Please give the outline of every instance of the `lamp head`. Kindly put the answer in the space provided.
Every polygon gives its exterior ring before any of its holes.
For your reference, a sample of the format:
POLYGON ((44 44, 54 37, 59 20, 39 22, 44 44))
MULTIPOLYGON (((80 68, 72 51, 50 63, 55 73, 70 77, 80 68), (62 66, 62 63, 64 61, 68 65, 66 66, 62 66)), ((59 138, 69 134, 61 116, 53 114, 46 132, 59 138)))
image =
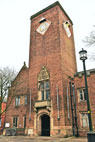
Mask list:
POLYGON ((80 56, 80 60, 85 61, 87 58, 87 51, 82 48, 83 49, 79 52, 80 56))

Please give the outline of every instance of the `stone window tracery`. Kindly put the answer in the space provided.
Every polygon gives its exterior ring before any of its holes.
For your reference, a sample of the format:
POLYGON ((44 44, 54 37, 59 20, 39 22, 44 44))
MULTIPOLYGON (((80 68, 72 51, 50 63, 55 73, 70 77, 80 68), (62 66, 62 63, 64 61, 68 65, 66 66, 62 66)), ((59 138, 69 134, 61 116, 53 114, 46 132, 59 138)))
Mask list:
POLYGON ((41 100, 46 100, 50 99, 50 87, 49 74, 46 68, 44 67, 43 66, 39 74, 38 79, 38 99, 41 100))
POLYGON ((50 92, 49 81, 42 81, 41 83, 40 81, 40 86, 41 96, 41 100, 48 100, 50 95, 50 92))

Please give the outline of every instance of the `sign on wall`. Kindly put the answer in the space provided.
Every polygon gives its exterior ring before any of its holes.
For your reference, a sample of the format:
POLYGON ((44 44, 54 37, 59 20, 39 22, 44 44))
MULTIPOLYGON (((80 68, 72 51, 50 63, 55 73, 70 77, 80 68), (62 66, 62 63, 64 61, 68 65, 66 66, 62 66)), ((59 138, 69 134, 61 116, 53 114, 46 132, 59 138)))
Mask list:
POLYGON ((5 128, 9 128, 10 127, 10 123, 5 123, 5 128))

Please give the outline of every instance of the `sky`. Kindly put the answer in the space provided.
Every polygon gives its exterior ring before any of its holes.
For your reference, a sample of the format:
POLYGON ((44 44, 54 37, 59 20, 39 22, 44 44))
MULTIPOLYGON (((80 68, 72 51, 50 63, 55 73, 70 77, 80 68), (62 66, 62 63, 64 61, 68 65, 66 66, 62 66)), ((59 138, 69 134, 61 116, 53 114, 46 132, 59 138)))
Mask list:
MULTIPOLYGON (((0 67, 2 68, 8 66, 15 69, 15 70, 19 71, 23 65, 24 60, 25 61, 27 66, 28 66, 29 56, 30 33, 30 18, 32 15, 45 8, 56 1, 57 0, 0 0, 0 67)), ((82 41, 93 29, 93 25, 95 25, 95 0, 59 0, 60 3, 70 18, 73 22, 74 37, 76 54, 78 71, 82 71, 83 69, 83 65, 81 61, 79 59, 79 52, 82 48, 86 49, 86 48, 82 41)), ((95 68, 95 63, 88 59, 86 62, 86 68, 88 69, 95 68)), ((89 53, 90 49, 91 48, 87 49, 89 55, 89 53)))

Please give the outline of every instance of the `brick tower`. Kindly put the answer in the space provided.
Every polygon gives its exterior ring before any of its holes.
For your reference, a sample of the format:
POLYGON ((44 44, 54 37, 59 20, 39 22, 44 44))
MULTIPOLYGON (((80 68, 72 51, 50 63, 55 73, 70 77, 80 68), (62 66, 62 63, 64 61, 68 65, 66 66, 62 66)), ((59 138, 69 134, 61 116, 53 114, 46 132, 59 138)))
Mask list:
MULTIPOLYGON (((5 125, 6 129, 4 130, 4 134, 13 135, 16 133, 17 134, 27 134, 33 136, 63 136, 75 135, 86 136, 89 129, 87 105, 84 78, 84 72, 77 72, 75 52, 73 33, 73 26, 72 22, 62 7, 59 2, 55 2, 55 3, 51 5, 39 12, 32 16, 31 17, 30 43, 29 60, 29 67, 26 66, 25 62, 21 69, 17 75, 14 81, 12 82, 8 92, 7 110, 5 114, 5 125)), ((95 130, 95 100, 95 69, 87 70, 87 74, 89 97, 91 107, 91 111, 93 130, 95 130)))
POLYGON ((60 2, 56 2, 39 12, 32 16, 31 17, 30 43, 29 60, 29 67, 27 68, 25 63, 19 72, 17 76, 13 82, 9 91, 7 106, 10 104, 7 110, 6 114, 6 118, 5 122, 7 127, 12 128, 16 127, 17 134, 22 134, 23 133, 36 136, 56 136, 58 135, 63 136, 72 134, 72 128, 71 111, 70 104, 68 107, 69 102, 67 99, 69 89, 69 77, 74 75, 77 70, 76 63, 75 51, 73 33, 73 26, 72 22, 64 10, 59 3, 60 2))
POLYGON ((29 85, 31 101, 31 110, 29 104, 28 108, 27 117, 30 112, 30 117, 29 121, 27 118, 27 130, 32 133, 31 134, 35 135, 50 136, 63 135, 71 134, 72 125, 67 113, 67 103, 66 105, 67 90, 69 83, 69 76, 73 76, 74 74, 77 70, 75 52, 73 33, 73 25, 71 20, 62 7, 59 3, 60 2, 55 2, 55 3, 51 5, 39 12, 32 16, 31 17, 30 43, 29 60, 29 85))

